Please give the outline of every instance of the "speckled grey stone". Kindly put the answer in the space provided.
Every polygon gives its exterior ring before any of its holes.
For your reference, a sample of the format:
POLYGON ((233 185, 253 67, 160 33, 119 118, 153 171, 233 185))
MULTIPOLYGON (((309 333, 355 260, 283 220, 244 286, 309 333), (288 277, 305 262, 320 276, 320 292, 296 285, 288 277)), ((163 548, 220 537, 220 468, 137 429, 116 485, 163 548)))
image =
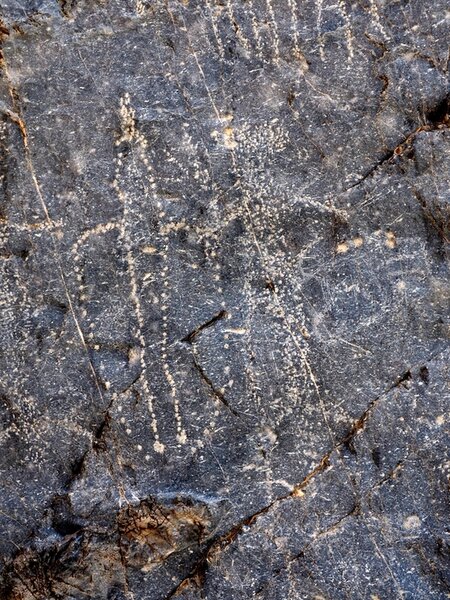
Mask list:
POLYGON ((252 598, 271 600, 440 600, 450 597, 448 517, 449 471, 450 141, 448 108, 449 10, 444 0, 201 0, 3 0, 1 5, 0 152, 0 598, 7 600, 224 600, 252 598))

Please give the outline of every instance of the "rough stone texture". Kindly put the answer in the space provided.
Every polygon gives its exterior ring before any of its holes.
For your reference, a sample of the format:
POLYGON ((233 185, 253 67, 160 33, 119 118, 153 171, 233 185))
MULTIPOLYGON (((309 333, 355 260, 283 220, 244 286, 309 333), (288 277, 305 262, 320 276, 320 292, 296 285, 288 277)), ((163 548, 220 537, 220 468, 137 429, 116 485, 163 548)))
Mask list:
POLYGON ((438 600, 450 597, 448 517, 449 435, 449 333, 450 139, 448 109, 449 7, 444 0, 156 0, 3 0, 1 5, 0 160, 1 377, 0 398, 0 598, 7 600, 167 600, 295 599, 438 600))

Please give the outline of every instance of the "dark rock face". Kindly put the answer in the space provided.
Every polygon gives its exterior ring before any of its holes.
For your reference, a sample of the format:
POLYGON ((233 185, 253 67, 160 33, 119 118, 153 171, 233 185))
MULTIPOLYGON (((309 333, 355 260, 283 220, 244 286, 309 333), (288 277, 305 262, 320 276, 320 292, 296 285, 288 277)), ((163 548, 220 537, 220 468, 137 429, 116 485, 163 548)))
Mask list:
POLYGON ((450 592, 448 519, 449 437, 449 335, 450 141, 448 107, 449 10, 442 0, 336 0, 239 0, 3 0, 1 9, 0 152, 0 364, 0 598, 7 600, 154 600, 309 599, 448 599, 450 592))

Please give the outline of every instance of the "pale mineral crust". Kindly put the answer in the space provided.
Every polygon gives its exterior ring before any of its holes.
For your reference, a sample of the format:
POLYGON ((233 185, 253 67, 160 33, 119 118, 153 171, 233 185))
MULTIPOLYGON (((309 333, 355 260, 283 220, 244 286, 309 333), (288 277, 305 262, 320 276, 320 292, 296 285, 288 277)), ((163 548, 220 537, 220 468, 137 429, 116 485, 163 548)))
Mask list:
POLYGON ((443 600, 450 597, 449 480, 450 133, 448 117, 450 14, 446 0, 65 0, 1 0, 0 35, 0 600, 345 600, 443 600))

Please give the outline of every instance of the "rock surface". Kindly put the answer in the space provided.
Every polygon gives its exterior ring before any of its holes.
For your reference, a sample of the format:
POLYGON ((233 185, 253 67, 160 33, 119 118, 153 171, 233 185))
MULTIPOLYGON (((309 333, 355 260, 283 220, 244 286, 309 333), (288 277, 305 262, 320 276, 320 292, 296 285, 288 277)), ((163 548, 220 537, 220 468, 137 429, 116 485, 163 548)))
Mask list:
POLYGON ((438 600, 450 597, 449 534, 449 334, 450 138, 448 110, 449 10, 444 0, 201 0, 3 0, 1 8, 0 151, 0 366, 0 598, 7 600, 167 600, 296 599, 438 600))

